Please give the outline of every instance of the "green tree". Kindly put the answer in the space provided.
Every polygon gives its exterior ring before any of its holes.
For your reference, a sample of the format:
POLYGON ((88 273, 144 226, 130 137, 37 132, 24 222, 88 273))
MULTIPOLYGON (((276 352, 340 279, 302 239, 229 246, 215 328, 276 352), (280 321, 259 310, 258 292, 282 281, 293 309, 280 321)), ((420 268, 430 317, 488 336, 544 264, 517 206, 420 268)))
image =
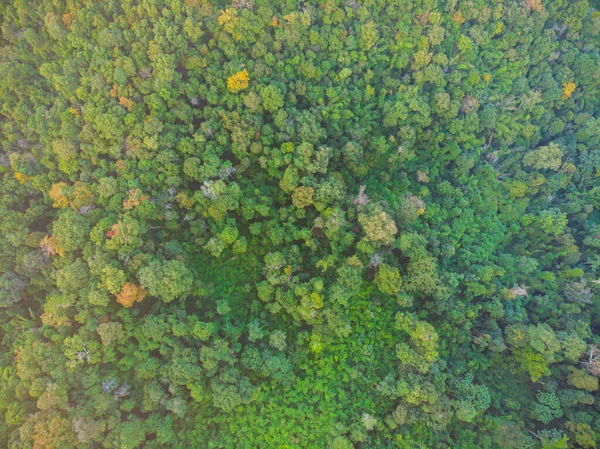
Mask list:
POLYGON ((408 342, 396 343, 396 355, 401 362, 414 368, 422 373, 426 373, 436 361, 438 357, 437 343, 439 338, 437 333, 432 325, 418 319, 413 314, 397 313, 395 328, 405 334, 409 337, 408 342))
POLYGON ((563 151, 556 142, 551 142, 548 146, 544 146, 529 152, 525 155, 523 161, 526 166, 530 166, 536 169, 544 169, 556 171, 560 169, 562 162, 563 151))
POLYGON ((379 265, 377 273, 374 280, 376 285, 380 292, 391 296, 396 295, 402 290, 402 280, 398 268, 385 264, 379 265))
POLYGON ((358 219, 364 230, 366 235, 364 240, 380 245, 388 245, 393 242, 398 231, 396 224, 386 212, 379 208, 376 208, 367 214, 359 214, 358 219))
POLYGON ((261 89, 260 94, 264 108, 271 113, 274 113, 284 105, 284 100, 282 95, 277 87, 273 85, 269 85, 261 89))
POLYGON ((65 251, 73 251, 78 249, 85 243, 86 235, 89 232, 87 223, 84 217, 74 212, 68 211, 64 211, 54 223, 53 228, 54 235, 58 241, 58 245, 65 251))
POLYGON ((156 297, 165 302, 170 302, 177 298, 183 299, 191 293, 193 282, 193 274, 182 262, 174 260, 168 261, 160 261, 156 260, 151 262, 148 266, 141 268, 138 273, 138 277, 142 286, 146 289, 149 295, 156 297))

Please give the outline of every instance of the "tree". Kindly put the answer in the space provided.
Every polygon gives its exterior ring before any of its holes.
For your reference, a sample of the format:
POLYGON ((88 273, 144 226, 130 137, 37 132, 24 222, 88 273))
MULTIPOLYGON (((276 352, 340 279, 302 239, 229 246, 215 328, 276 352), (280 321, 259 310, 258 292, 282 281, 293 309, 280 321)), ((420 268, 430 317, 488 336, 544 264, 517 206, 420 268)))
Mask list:
POLYGON ((527 370, 534 382, 541 377, 550 374, 549 365, 555 362, 557 354, 561 350, 561 345, 554 331, 546 324, 531 325, 527 326, 516 324, 507 327, 505 332, 508 345, 514 348, 513 353, 523 369, 527 370))
POLYGON ((426 373, 437 359, 438 355, 437 347, 438 335, 433 326, 428 323, 418 320, 413 314, 397 313, 395 329, 407 334, 409 338, 408 342, 396 343, 396 355, 402 363, 415 368, 422 373, 426 373))
POLYGON ((380 292, 392 296, 397 295, 402 289, 401 277, 398 268, 385 264, 379 265, 377 273, 374 280, 376 285, 380 292))
POLYGON ((575 90, 577 86, 574 82, 568 82, 563 84, 563 90, 562 99, 565 100, 571 97, 572 94, 575 90))
POLYGON ((568 378, 568 382, 576 388, 585 390, 590 392, 597 391, 599 382, 598 378, 589 374, 583 369, 573 369, 568 378))
POLYGON ((361 27, 360 42, 361 48, 366 51, 370 50, 374 46, 378 39, 379 35, 376 22, 370 21, 361 27))
POLYGON ((60 182, 53 185, 48 194, 50 198, 53 202, 53 207, 63 209, 69 206, 69 201, 68 194, 70 190, 68 186, 65 182, 60 182))
POLYGON ((92 417, 84 416, 75 416, 72 421, 72 430, 76 433, 78 441, 82 443, 86 443, 95 440, 105 432, 106 424, 104 420, 96 420, 92 417))
POLYGON ((236 93, 247 88, 249 83, 249 72, 245 69, 232 75, 227 79, 227 83, 228 87, 231 92, 236 93))
POLYGON ((273 331, 272 331, 269 337, 269 344, 273 347, 281 351, 283 351, 286 347, 287 346, 286 341, 286 336, 284 332, 280 330, 275 330, 273 331))
POLYGON ((135 302, 141 302, 145 297, 146 293, 145 289, 138 285, 129 282, 125 282, 122 286, 120 292, 116 296, 117 302, 127 308, 132 307, 135 302))
POLYGON ((261 89, 260 94, 264 108, 271 113, 274 113, 284 105, 284 100, 278 88, 272 84, 261 89))
POLYGON ((102 342, 102 345, 106 346, 110 346, 116 343, 120 342, 124 340, 125 334, 123 330, 123 325, 118 322, 109 322, 107 323, 101 323, 96 331, 100 337, 102 342))
POLYGON ((126 253, 130 252, 135 248, 139 248, 143 243, 142 235, 144 234, 145 228, 138 220, 129 215, 125 215, 122 219, 111 227, 111 230, 106 233, 107 238, 105 245, 107 249, 111 250, 120 251, 126 253))
POLYGON ((193 283, 193 276, 191 271, 181 262, 176 260, 166 261, 153 260, 148 266, 140 268, 138 275, 141 285, 150 295, 158 298, 165 302, 170 302, 177 298, 184 299, 191 291, 193 283))
POLYGON ((56 254, 60 256, 64 255, 64 250, 59 246, 58 239, 54 236, 46 235, 40 242, 40 247, 45 256, 50 256, 56 254))
POLYGON ((295 189, 292 195, 292 200, 294 205, 300 209, 302 209, 313 204, 314 190, 312 187, 300 186, 295 189))
POLYGON ((61 416, 59 412, 52 410, 47 410, 32 414, 21 428, 19 435, 20 443, 30 445, 34 449, 48 449, 71 448, 75 448, 75 436, 71 428, 71 423, 61 416))
POLYGON ((353 447, 352 443, 347 439, 343 437, 339 436, 334 438, 329 447, 329 449, 352 449, 353 447))
POLYGON ((5 272, 0 277, 0 308, 5 308, 10 307, 22 299, 24 292, 27 287, 27 281, 23 278, 12 272, 5 272))
POLYGON ((85 262, 81 259, 77 259, 76 261, 58 271, 56 275, 56 284, 58 288, 67 293, 78 293, 87 287, 89 278, 88 268, 85 262))
POLYGON ((523 161, 526 166, 530 166, 536 169, 546 169, 556 171, 560 169, 562 161, 563 151, 556 142, 552 142, 547 146, 543 146, 526 154, 523 161))
POLYGON ((87 223, 82 216, 74 212, 67 210, 60 215, 53 225, 53 237, 55 237, 60 248, 65 251, 73 251, 79 249, 85 242, 86 234, 89 232, 87 223))
POLYGON ((363 213, 359 214, 358 219, 364 230, 366 235, 364 240, 380 245, 388 245, 393 242, 398 231, 396 225, 387 213, 380 208, 375 208, 367 214, 363 213))
POLYGON ((540 421, 545 424, 547 424, 554 419, 560 418, 563 413, 561 409, 560 403, 555 393, 553 392, 549 393, 543 392, 537 395, 537 401, 532 411, 532 417, 540 421))
POLYGON ((283 176, 279 184, 280 188, 286 192, 290 193, 294 192, 298 185, 299 179, 299 173, 297 169, 292 166, 288 166, 285 171, 283 176))
POLYGON ((491 398, 487 387, 483 385, 477 385, 473 384, 474 377, 472 373, 468 373, 462 380, 455 379, 452 383, 452 391, 456 399, 452 402, 455 409, 456 416, 460 421, 467 422, 473 422, 477 415, 482 414, 490 406, 491 398))
POLYGON ((338 303, 343 306, 347 305, 350 299, 358 293, 363 283, 360 267, 352 265, 347 263, 336 270, 336 280, 330 289, 330 296, 333 301, 338 303))

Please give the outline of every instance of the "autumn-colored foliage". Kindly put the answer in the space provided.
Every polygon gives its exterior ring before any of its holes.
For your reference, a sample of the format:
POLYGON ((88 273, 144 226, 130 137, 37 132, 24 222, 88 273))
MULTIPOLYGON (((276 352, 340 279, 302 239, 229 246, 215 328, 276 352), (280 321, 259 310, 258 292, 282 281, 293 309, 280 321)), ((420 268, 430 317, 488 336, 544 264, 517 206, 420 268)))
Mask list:
POLYGON ((54 236, 50 235, 46 235, 40 242, 40 247, 45 255, 48 256, 56 254, 62 257, 64 250, 59 246, 58 239, 54 236))
POLYGON ((73 186, 72 192, 70 196, 70 207, 75 210, 77 210, 84 207, 91 206, 94 202, 95 197, 90 188, 85 184, 77 180, 73 186))
POLYGON ((145 298, 146 292, 144 288, 139 285, 127 282, 123 284, 123 285, 120 293, 116 295, 117 301, 119 303, 125 307, 130 308, 136 302, 140 302, 145 298))
POLYGON ((14 178, 21 184, 25 184, 26 182, 31 180, 34 179, 33 177, 25 175, 24 173, 19 172, 15 172, 14 174, 14 178))
POLYGON ((245 69, 236 73, 228 78, 227 83, 228 87, 231 92, 235 93, 239 91, 247 88, 249 83, 249 72, 245 69))
POLYGON ((139 188, 128 189, 128 198, 123 201, 123 206, 125 210, 131 210, 141 204, 141 202, 148 198, 148 196, 143 194, 139 188))
POLYGON ((224 10, 220 10, 221 14, 218 18, 219 24, 222 25, 225 30, 232 35, 235 40, 240 40, 242 36, 240 32, 237 28, 239 21, 238 10, 234 8, 228 8, 224 10))
POLYGON ((116 161, 115 162, 115 169, 120 172, 124 171, 127 167, 126 163, 124 160, 120 159, 116 161))
POLYGON ((466 20, 463 16, 461 11, 459 9, 452 17, 452 21, 457 23, 460 25, 464 24, 466 20))
POLYGON ((531 10, 538 12, 542 11, 543 7, 541 0, 525 0, 525 3, 527 7, 531 10))
POLYGON ((70 443, 70 423, 58 414, 50 414, 50 416, 42 416, 41 413, 37 413, 32 420, 33 428, 32 449, 58 449, 70 443))
POLYGON ((463 111, 468 114, 472 110, 478 107, 479 103, 479 101, 474 97, 469 95, 465 96, 465 97, 463 101, 462 108, 463 111))
POLYGON ((119 226, 118 223, 115 223, 111 228, 111 230, 107 231, 106 234, 107 237, 111 238, 117 235, 119 226))
POLYGON ((62 20, 64 24, 66 29, 69 30, 71 29, 72 21, 72 14, 70 13, 66 13, 62 15, 62 20))
POLYGON ((577 86, 574 82, 568 82, 563 84, 563 89, 562 100, 570 98, 577 86))
POLYGON ((53 202, 53 207, 63 209, 69 206, 69 200, 65 193, 65 188, 67 188, 67 184, 64 182, 60 182, 53 185, 50 190, 48 194, 50 198, 53 202))
POLYGON ((119 103, 123 106, 129 111, 130 111, 133 109, 134 103, 131 99, 126 98, 125 96, 121 96, 119 99, 119 103))

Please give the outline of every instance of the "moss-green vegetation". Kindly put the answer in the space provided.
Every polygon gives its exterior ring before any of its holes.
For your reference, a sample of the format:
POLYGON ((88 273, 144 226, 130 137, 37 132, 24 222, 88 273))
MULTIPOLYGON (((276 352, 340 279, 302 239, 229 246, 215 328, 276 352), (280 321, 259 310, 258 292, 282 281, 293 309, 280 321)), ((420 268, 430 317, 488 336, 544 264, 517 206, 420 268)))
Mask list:
POLYGON ((0 446, 12 449, 139 448, 523 449, 595 448, 600 436, 598 381, 600 374, 600 256, 600 15, 597 2, 557 0, 100 0, 19 0, 0 3, 0 446))

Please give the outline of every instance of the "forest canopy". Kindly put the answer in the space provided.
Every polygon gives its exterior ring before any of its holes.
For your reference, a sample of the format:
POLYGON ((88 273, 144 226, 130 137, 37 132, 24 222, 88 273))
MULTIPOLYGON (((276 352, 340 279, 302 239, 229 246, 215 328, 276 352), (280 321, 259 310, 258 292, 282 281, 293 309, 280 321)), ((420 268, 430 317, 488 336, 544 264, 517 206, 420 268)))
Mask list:
POLYGON ((596 0, 16 0, 0 2, 0 446, 12 449, 118 448, 531 449, 596 448, 600 435, 600 11, 596 0))

